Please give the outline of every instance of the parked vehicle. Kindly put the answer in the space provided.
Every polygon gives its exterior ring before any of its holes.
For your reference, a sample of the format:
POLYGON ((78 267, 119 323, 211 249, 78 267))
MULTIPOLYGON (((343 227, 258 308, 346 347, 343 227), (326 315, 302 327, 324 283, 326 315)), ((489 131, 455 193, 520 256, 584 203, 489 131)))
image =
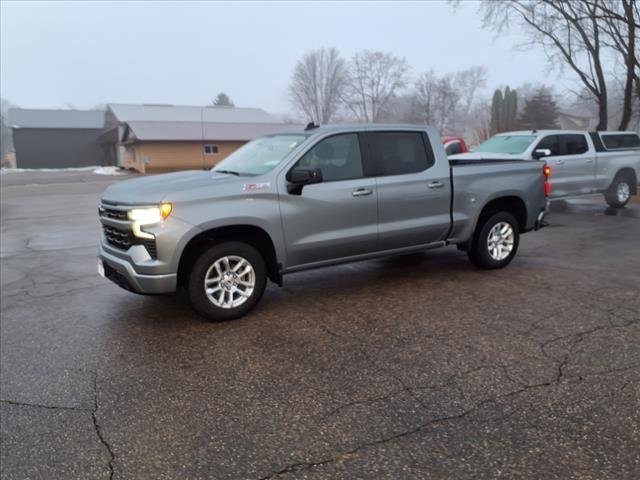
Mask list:
POLYGON ((555 130, 541 130, 500 133, 481 144, 471 153, 456 155, 450 158, 470 160, 491 158, 500 159, 518 159, 527 160, 544 158, 551 168, 551 187, 550 198, 560 198, 586 194, 603 193, 608 204, 613 207, 624 207, 632 195, 637 195, 640 176, 640 136, 634 132, 595 132, 555 130))
POLYGON ((511 262, 517 252, 520 234, 540 227, 546 210, 544 161, 508 162, 448 160, 437 131, 430 127, 369 125, 344 127, 332 126, 267 136, 246 144, 210 171, 190 171, 140 178, 113 184, 104 192, 98 211, 103 230, 98 269, 109 279, 131 291, 150 294, 168 293, 184 286, 196 311, 214 321, 240 317, 250 311, 262 297, 267 278, 282 286, 284 274, 329 265, 452 245, 466 251, 472 262, 483 269, 501 268, 511 262))
POLYGON ((451 155, 469 152, 469 150, 464 139, 460 137, 452 137, 449 136, 441 138, 447 155, 451 155))

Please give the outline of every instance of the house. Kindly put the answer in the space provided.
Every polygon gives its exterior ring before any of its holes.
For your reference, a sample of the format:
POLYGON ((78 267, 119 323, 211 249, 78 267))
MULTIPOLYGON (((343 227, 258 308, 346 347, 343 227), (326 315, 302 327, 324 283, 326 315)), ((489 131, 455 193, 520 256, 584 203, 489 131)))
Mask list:
POLYGON ((248 141, 264 135, 292 128, 263 110, 256 108, 178 106, 149 104, 138 105, 120 104, 109 104, 106 111, 105 128, 99 140, 109 161, 120 166, 143 172, 163 172, 190 169, 207 169, 216 164, 248 141))
POLYGON ((571 114, 564 112, 559 112, 557 118, 557 122, 560 128, 566 130, 589 130, 593 129, 597 120, 589 116, 585 116, 581 115, 571 114))
POLYGON ((107 160, 98 140, 103 131, 105 112, 98 110, 59 110, 11 108, 8 112, 8 123, 12 131, 15 160, 17 168, 61 168, 105 165, 107 160))

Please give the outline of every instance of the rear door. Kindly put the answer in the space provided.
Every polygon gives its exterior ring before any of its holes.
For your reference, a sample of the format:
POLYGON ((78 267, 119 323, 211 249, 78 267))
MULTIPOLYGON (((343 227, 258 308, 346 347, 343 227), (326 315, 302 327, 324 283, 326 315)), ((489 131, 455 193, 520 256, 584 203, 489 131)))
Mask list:
POLYGON ((445 239, 450 223, 450 209, 451 189, 448 163, 445 159, 437 164, 428 135, 420 131, 371 131, 367 134, 370 154, 376 180, 378 199, 378 250, 385 250, 425 244, 445 239))
POLYGON ((585 134, 560 134, 545 136, 535 148, 540 149, 547 149, 551 150, 551 156, 545 158, 551 169, 551 196, 555 197, 588 193, 594 189, 595 171, 595 152, 590 150, 585 134))
POLYGON ((324 179, 321 183, 305 185, 300 193, 282 192, 280 199, 281 211, 287 254, 287 268, 373 252, 376 248, 377 232, 377 193, 375 179, 365 175, 366 170, 363 158, 364 137, 357 133, 344 133, 325 137, 309 149, 296 163, 293 168, 320 168, 324 179))

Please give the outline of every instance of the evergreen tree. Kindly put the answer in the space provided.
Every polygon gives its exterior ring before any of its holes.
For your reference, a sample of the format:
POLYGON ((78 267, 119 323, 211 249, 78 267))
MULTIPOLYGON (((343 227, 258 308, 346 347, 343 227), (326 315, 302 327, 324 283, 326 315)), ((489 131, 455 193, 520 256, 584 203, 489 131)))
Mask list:
POLYGON ((499 89, 495 91, 492 99, 491 128, 492 134, 513 130, 517 127, 517 94, 516 90, 512 90, 507 86, 504 93, 499 89))
POLYGON ((533 96, 527 100, 521 115, 519 123, 521 128, 529 130, 540 129, 558 129, 557 123, 558 109, 549 89, 543 87, 537 90, 533 96))
POLYGON ((491 130, 492 134, 498 133, 503 131, 502 107, 503 103, 503 96, 501 90, 497 89, 494 93, 492 101, 491 122, 491 130))
POLYGON ((223 92, 222 92, 217 95, 217 96, 212 102, 214 106, 220 106, 233 107, 235 106, 233 102, 227 94, 223 92))

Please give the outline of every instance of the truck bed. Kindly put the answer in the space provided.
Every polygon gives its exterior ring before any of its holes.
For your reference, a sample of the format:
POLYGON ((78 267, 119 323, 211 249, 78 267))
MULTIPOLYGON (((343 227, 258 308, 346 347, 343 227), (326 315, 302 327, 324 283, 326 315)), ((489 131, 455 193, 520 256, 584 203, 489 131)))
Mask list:
POLYGON ((479 205, 485 205, 495 198, 506 197, 521 199, 526 207, 526 229, 533 228, 537 216, 546 206, 547 201, 544 191, 545 177, 542 170, 546 163, 542 160, 519 160, 486 158, 479 160, 449 160, 452 193, 451 208, 451 229, 448 240, 453 243, 463 242, 471 237, 480 213, 479 205))

